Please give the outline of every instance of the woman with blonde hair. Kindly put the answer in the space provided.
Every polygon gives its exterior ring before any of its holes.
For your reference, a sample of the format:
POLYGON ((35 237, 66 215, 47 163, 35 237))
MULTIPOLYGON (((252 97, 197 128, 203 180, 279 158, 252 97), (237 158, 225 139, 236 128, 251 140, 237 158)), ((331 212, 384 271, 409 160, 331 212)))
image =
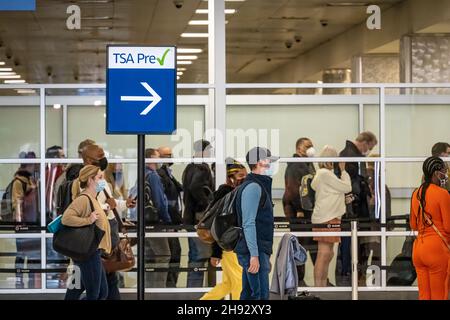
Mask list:
MULTIPOLYGON (((349 174, 345 170, 345 163, 338 163, 342 173, 340 178, 335 175, 333 171, 334 167, 332 162, 320 162, 318 170, 312 181, 311 186, 315 193, 315 204, 312 216, 312 224, 326 224, 332 226, 327 228, 313 228, 313 231, 326 231, 331 232, 340 231, 341 217, 346 213, 345 198, 345 194, 351 192, 352 188, 349 174)), ((314 274, 315 286, 324 288, 327 284, 328 268, 334 254, 334 244, 340 242, 340 236, 325 236, 323 237, 314 237, 313 239, 318 242, 318 253, 314 268, 314 274)), ((322 157, 339 157, 337 152, 332 146, 325 146, 319 156, 322 157)))
POLYGON ((95 223, 99 228, 105 232, 99 244, 98 249, 94 254, 85 261, 74 261, 74 264, 80 268, 82 284, 86 290, 86 300, 105 300, 108 296, 108 287, 106 275, 101 259, 102 252, 108 254, 111 252, 111 242, 110 225, 107 217, 96 197, 98 192, 102 192, 106 185, 101 169, 93 165, 86 165, 81 170, 79 176, 80 185, 83 191, 69 206, 63 214, 61 222, 63 225, 71 227, 83 227, 95 223))

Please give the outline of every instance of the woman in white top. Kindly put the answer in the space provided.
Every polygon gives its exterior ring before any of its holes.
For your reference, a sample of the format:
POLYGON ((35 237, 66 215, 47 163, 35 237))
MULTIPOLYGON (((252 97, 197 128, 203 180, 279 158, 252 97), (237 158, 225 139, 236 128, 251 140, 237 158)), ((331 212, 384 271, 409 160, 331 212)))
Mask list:
MULTIPOLYGON (((342 173, 340 179, 335 175, 333 170, 334 168, 333 163, 329 162, 319 163, 319 170, 317 171, 311 184, 312 189, 315 191, 315 204, 312 216, 312 224, 328 224, 329 228, 313 228, 313 231, 326 231, 330 232, 341 231, 340 227, 341 217, 346 213, 345 198, 345 194, 351 192, 351 182, 349 174, 345 170, 345 163, 338 163, 342 173)), ((314 268, 315 287, 324 287, 327 285, 328 269, 334 254, 334 244, 340 242, 340 236, 326 236, 324 237, 314 237, 314 241, 318 241, 318 253, 314 268)), ((332 147, 326 145, 320 154, 320 157, 338 157, 337 151, 332 147)))

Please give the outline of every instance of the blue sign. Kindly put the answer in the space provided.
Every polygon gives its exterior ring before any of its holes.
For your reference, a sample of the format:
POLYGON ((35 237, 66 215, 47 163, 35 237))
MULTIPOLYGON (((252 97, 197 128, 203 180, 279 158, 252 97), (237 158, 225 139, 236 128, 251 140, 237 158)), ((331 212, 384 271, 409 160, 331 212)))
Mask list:
POLYGON ((171 134, 176 128, 176 67, 175 58, 176 52, 175 47, 125 46, 108 46, 107 54, 108 60, 107 83, 106 118, 106 134, 171 134))
POLYGON ((0 0, 0 11, 35 11, 36 9, 36 1, 34 0, 0 0))

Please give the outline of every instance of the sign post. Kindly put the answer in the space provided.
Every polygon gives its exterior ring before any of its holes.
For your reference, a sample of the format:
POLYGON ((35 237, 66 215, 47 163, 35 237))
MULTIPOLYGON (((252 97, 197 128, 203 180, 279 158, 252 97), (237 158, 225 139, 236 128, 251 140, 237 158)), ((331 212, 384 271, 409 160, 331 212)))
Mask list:
POLYGON ((145 134, 171 134, 176 128, 176 50, 174 46, 165 47, 109 45, 107 51, 107 81, 106 104, 106 134, 134 134, 138 136, 138 148, 137 152, 138 164, 138 197, 137 201, 138 215, 137 221, 138 227, 137 235, 138 239, 138 287, 137 293, 138 300, 145 300, 145 263, 144 256, 145 234, 144 204, 145 170, 145 134))

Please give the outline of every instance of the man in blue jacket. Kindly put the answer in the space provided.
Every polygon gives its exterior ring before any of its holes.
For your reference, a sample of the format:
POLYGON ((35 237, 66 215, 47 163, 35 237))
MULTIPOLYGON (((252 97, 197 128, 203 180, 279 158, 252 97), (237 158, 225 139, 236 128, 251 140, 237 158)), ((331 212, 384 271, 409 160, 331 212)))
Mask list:
POLYGON ((238 256, 238 260, 243 269, 241 300, 269 300, 269 286, 270 256, 272 253, 273 242, 274 222, 272 198, 271 194, 272 186, 272 177, 277 171, 276 162, 279 157, 272 156, 270 150, 256 146, 247 153, 246 160, 250 168, 251 172, 246 178, 239 189, 236 198, 236 208, 243 230, 243 235, 234 250, 238 256))
MULTIPOLYGON (((145 177, 151 189, 151 199, 158 212, 159 218, 159 224, 171 224, 171 218, 168 211, 168 203, 160 177, 157 170, 162 164, 151 163, 147 163, 145 170, 145 177)), ((145 238, 145 251, 146 261, 152 263, 154 267, 167 268, 169 266, 171 255, 168 238, 145 238)), ((163 272, 153 272, 147 273, 145 279, 146 287, 158 288, 162 288, 166 287, 167 271, 163 272)), ((145 151, 146 158, 159 158, 160 156, 159 152, 155 149, 150 148, 145 151)))

